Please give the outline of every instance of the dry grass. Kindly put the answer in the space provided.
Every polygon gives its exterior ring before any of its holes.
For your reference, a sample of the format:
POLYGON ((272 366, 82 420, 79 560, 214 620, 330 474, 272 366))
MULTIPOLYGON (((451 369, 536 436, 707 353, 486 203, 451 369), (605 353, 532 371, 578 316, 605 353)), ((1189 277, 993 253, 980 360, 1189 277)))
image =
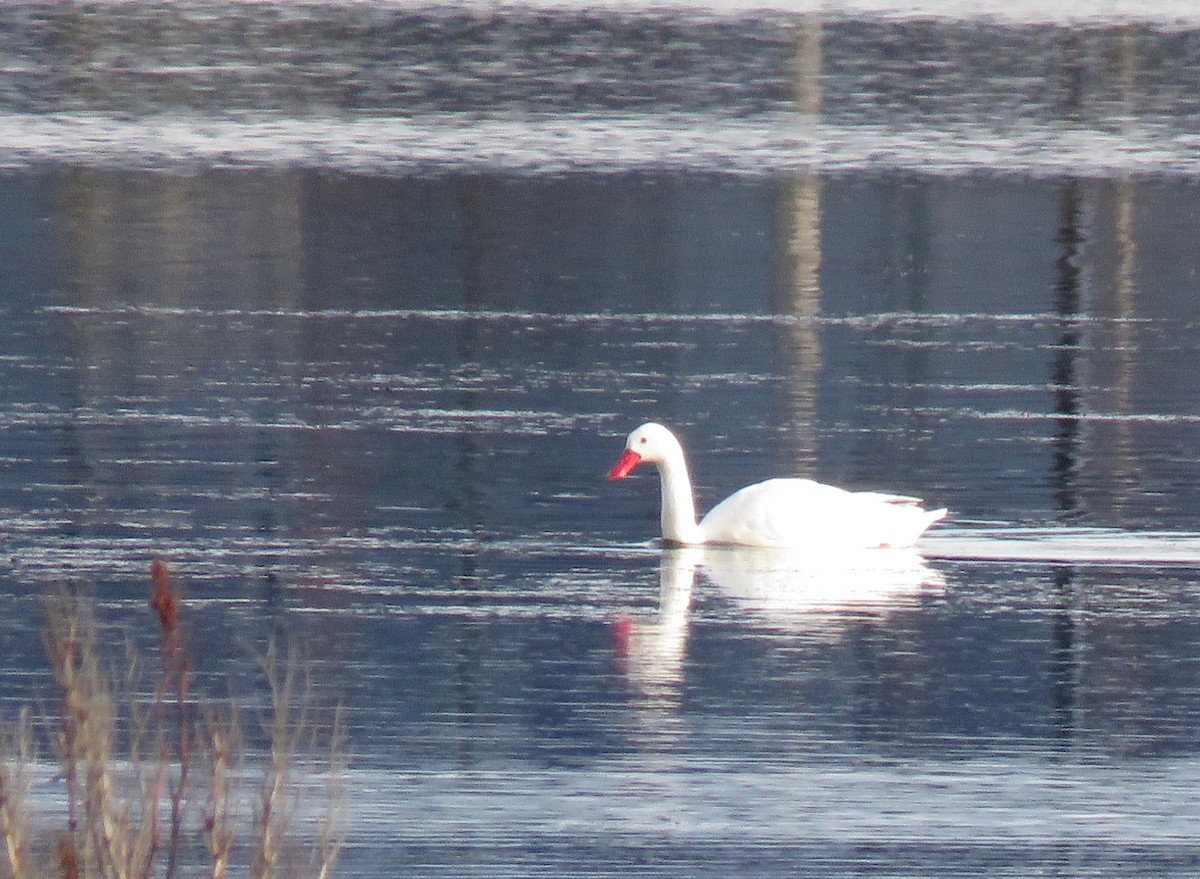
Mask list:
POLYGON ((29 786, 28 768, 34 757, 32 727, 29 712, 25 709, 14 727, 0 730, 0 831, 3 835, 10 874, 15 879, 25 879, 34 875, 31 871, 29 829, 26 808, 29 786))
POLYGON ((215 700, 198 693, 181 620, 183 601, 179 584, 162 561, 152 564, 150 604, 158 623, 157 669, 148 687, 141 657, 130 647, 119 666, 109 662, 101 650, 93 605, 75 593, 60 590, 45 602, 44 646, 57 688, 56 704, 45 719, 46 737, 58 762, 64 795, 61 813, 47 817, 31 810, 32 772, 39 758, 35 726, 28 711, 0 730, 0 879, 59 876, 63 879, 175 879, 183 871, 224 879, 239 872, 255 879, 275 879, 286 861, 288 876, 329 877, 343 840, 346 741, 340 710, 327 719, 316 710, 308 669, 295 652, 269 649, 264 666, 272 703, 263 721, 270 753, 252 765, 245 752, 240 714, 232 700, 215 700), (289 828, 312 777, 325 780, 318 827, 304 844, 309 856, 298 859, 289 828))

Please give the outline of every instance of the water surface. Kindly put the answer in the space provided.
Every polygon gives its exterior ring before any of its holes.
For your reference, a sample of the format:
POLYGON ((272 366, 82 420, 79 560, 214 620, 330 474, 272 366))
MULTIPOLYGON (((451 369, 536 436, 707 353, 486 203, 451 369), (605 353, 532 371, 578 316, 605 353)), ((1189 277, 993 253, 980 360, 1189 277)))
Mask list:
POLYGON ((0 13, 1 278, 0 615, 0 706, 45 697, 38 596, 66 579, 95 591, 106 626, 141 632, 149 558, 164 554, 185 581, 201 680, 252 679, 262 644, 282 633, 308 646, 322 697, 346 703, 356 760, 346 875, 1025 876, 1190 876, 1196 860, 1200 511, 1197 394, 1195 21, 1177 8, 1115 17, 830 15, 803 10, 517 8, 502 15, 471 8, 190 4, 169 12, 139 5, 17 4, 0 13), (922 496, 952 513, 914 554, 778 563, 728 552, 676 553, 658 546, 655 476, 605 482, 628 429, 651 417, 677 427, 691 455, 701 509, 752 480, 786 473, 922 496))

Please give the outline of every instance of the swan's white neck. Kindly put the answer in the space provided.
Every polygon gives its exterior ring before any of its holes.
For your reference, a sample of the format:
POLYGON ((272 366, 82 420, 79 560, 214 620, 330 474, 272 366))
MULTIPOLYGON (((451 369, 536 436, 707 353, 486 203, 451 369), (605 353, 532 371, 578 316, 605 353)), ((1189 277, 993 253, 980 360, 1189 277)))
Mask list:
POLYGON ((681 448, 676 447, 656 463, 660 475, 661 491, 661 529, 665 541, 682 544, 699 544, 704 542, 703 532, 697 525, 693 493, 686 462, 681 448))

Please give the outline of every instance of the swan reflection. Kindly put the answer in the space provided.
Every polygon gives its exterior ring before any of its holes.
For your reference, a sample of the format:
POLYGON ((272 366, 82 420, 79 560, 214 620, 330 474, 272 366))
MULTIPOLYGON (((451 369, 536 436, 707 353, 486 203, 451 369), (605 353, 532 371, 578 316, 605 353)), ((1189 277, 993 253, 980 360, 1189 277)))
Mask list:
POLYGON ((786 629, 837 628, 848 612, 859 618, 865 613, 886 614, 889 609, 912 600, 925 591, 942 585, 941 578, 916 549, 873 549, 849 554, 831 553, 827 556, 784 549, 762 549, 739 547, 707 547, 702 566, 707 577, 728 601, 759 618, 786 629))
POLYGON ((682 673, 686 652, 690 608, 696 571, 704 552, 696 547, 664 549, 660 565, 659 604, 657 614, 651 618, 623 615, 614 626, 614 637, 620 669, 631 685, 651 703, 665 707, 677 707, 681 697, 682 673))
POLYGON ((849 622, 868 616, 885 617, 891 609, 909 605, 922 595, 943 585, 940 576, 916 550, 881 549, 826 557, 780 549, 708 546, 664 549, 661 560, 659 606, 655 616, 623 614, 614 625, 614 643, 620 671, 637 694, 647 720, 653 715, 659 727, 678 710, 682 695, 690 616, 697 571, 737 613, 751 616, 756 625, 813 636, 836 638, 849 622))

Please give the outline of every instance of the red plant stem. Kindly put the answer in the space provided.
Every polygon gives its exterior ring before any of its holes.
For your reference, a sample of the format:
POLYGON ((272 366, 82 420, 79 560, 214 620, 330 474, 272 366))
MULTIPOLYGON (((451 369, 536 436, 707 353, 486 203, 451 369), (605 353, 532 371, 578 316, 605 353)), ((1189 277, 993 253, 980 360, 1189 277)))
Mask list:
MULTIPOLYGON (((155 559, 151 566, 152 589, 150 606, 157 614, 160 628, 163 675, 157 691, 158 713, 161 719, 166 707, 167 694, 174 690, 175 726, 174 755, 179 767, 179 776, 170 786, 171 810, 171 822, 165 875, 166 879, 174 879, 179 854, 184 813, 184 795, 188 784, 192 751, 187 701, 190 690, 191 667, 184 650, 182 629, 179 618, 182 601, 181 591, 167 564, 160 559, 155 559)), ((169 750, 165 756, 168 761, 171 755, 169 750)))

